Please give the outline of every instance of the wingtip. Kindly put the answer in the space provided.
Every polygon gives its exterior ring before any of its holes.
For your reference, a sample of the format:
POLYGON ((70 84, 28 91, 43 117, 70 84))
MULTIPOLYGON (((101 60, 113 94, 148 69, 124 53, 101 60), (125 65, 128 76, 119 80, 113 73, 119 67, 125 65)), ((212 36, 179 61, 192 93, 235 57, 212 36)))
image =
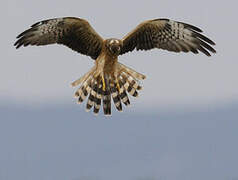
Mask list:
POLYGON ((215 45, 217 44, 213 41, 211 41, 211 45, 215 45))
POLYGON ((16 43, 18 44, 15 43, 14 45, 16 49, 18 49, 23 45, 16 43))
POLYGON ((15 42, 14 45, 15 49, 18 49, 19 48, 15 42))
POLYGON ((19 47, 19 38, 14 44, 15 48, 18 49, 19 47))

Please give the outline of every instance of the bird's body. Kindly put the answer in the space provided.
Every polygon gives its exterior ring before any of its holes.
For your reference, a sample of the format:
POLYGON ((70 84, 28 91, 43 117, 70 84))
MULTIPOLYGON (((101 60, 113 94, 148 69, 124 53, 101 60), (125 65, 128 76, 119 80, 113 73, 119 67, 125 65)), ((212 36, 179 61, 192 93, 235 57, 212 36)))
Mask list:
POLYGON ((121 40, 112 38, 105 41, 101 51, 95 62, 95 65, 92 69, 79 79, 73 82, 71 86, 76 86, 82 83, 82 85, 76 92, 74 97, 79 98, 78 102, 80 103, 84 101, 88 94, 90 94, 86 107, 86 110, 90 110, 94 105, 94 112, 96 113, 100 110, 101 100, 102 98, 103 102, 104 115, 111 115, 111 96, 113 100, 116 107, 119 111, 123 111, 122 110, 121 100, 126 106, 130 104, 126 91, 133 96, 136 97, 138 96, 137 90, 141 89, 137 81, 145 78, 145 76, 126 66, 119 63, 118 58, 122 44, 121 40))
POLYGON ((44 45, 56 43, 65 45, 74 50, 82 54, 90 56, 91 58, 95 60, 95 64, 90 71, 77 80, 72 83, 72 86, 76 86, 81 84, 80 88, 76 91, 75 95, 80 103, 84 101, 88 97, 86 108, 88 111, 94 106, 94 113, 98 113, 102 103, 105 116, 111 114, 111 101, 112 99, 118 111, 122 111, 122 101, 125 105, 129 105, 130 103, 127 93, 135 97, 138 97, 138 92, 141 88, 139 81, 145 79, 145 76, 126 66, 118 62, 118 56, 134 50, 149 50, 155 48, 163 49, 175 52, 187 52, 192 51, 195 55, 199 51, 210 57, 210 52, 217 52, 209 45, 216 45, 213 41, 201 34, 202 30, 194 26, 185 23, 173 21, 168 19, 156 19, 142 22, 134 30, 129 33, 122 39, 111 38, 105 40, 99 35, 96 32, 87 21, 79 18, 69 17, 45 20, 34 24, 27 30, 20 34, 17 38, 19 38, 15 44, 17 49, 21 46, 36 45, 44 45))
POLYGON ((96 60, 96 64, 97 68, 103 71, 107 74, 113 75, 113 71, 114 73, 116 71, 116 67, 118 62, 118 58, 120 45, 119 43, 120 41, 116 39, 107 39, 106 41, 105 39, 103 44, 105 44, 102 48, 101 52, 100 54, 96 60), (110 49, 112 46, 115 50, 115 53, 111 52, 110 49), (118 43, 115 43, 116 42, 118 43))

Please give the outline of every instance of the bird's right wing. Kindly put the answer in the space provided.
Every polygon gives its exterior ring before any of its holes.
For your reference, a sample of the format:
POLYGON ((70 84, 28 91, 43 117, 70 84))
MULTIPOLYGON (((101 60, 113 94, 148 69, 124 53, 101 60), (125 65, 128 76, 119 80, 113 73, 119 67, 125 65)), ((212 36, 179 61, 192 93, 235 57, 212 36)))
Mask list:
POLYGON ((74 50, 82 54, 90 56, 92 59, 96 59, 100 53, 102 48, 103 39, 90 25, 86 20, 78 18, 72 17, 66 17, 62 18, 58 18, 46 20, 33 24, 30 29, 27 30, 17 36, 18 39, 14 45, 18 48, 22 46, 35 45, 39 46, 42 45, 55 44, 53 43, 61 44, 65 45, 74 50))

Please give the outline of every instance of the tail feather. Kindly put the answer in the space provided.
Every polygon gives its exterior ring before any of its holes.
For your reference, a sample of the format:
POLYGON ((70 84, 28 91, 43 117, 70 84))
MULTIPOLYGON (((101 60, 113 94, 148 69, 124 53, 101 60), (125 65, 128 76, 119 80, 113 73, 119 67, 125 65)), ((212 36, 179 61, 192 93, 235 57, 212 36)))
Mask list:
POLYGON ((127 79, 129 83, 133 88, 137 90, 141 90, 142 88, 142 86, 140 86, 138 80, 135 79, 131 76, 127 75, 127 79))
POLYGON ((125 89, 127 90, 129 94, 135 97, 139 96, 138 95, 138 93, 136 89, 139 87, 138 83, 137 85, 135 79, 134 81, 132 77, 127 74, 124 74, 123 72, 122 76, 125 81, 126 81, 124 85, 125 89))
POLYGON ((111 83, 111 92, 112 98, 114 102, 115 106, 116 107, 118 111, 122 111, 122 106, 120 97, 119 92, 117 88, 117 87, 116 83, 111 83))
POLYGON ((138 97, 138 92, 131 86, 129 86, 127 90, 129 94, 135 97, 138 97))
POLYGON ((72 83, 70 84, 74 87, 80 85, 78 84, 83 84, 95 71, 96 70, 96 66, 93 67, 89 70, 91 71, 89 71, 84 75, 78 79, 76 80, 72 83))
POLYGON ((141 74, 130 68, 120 63, 118 63, 118 67, 120 70, 133 77, 136 79, 141 80, 143 80, 147 77, 145 75, 141 74))
POLYGON ((83 102, 88 95, 91 90, 91 87, 88 85, 91 83, 92 79, 91 77, 86 81, 82 84, 82 85, 75 93, 75 97, 79 98, 78 99, 78 102, 79 104, 83 102))
POLYGON ((97 88, 94 104, 94 113, 97 114, 98 114, 99 111, 101 106, 102 91, 102 84, 99 84, 97 87, 97 88))
POLYGON ((103 106, 104 114, 107 115, 111 115, 111 97, 108 91, 104 91, 103 96, 103 106))
POLYGON ((120 97, 122 101, 126 106, 130 105, 130 101, 126 92, 126 90, 124 86, 124 84, 127 82, 125 80, 121 79, 119 81, 120 89, 120 93, 119 91, 120 97))
POLYGON ((95 91, 96 86, 97 88, 96 84, 97 85, 95 81, 96 80, 93 80, 90 85, 91 89, 91 91, 90 91, 86 107, 86 111, 90 111, 90 110, 94 104, 96 92, 95 91))
POLYGON ((106 87, 105 91, 103 91, 103 104, 104 114, 107 115, 111 115, 111 99, 110 84, 109 79, 106 75, 105 79, 106 87))
POLYGON ((88 96, 88 99, 86 105, 86 111, 90 111, 93 106, 93 112, 97 115, 99 112, 102 105, 103 111, 105 115, 111 115, 111 101, 113 101, 115 106, 118 111, 122 111, 122 103, 126 105, 126 106, 130 105, 130 101, 128 96, 128 92, 131 96, 138 97, 138 91, 142 89, 139 80, 145 79, 145 76, 122 64, 118 63, 116 69, 115 73, 108 73, 102 72, 97 71, 95 67, 93 68, 87 73, 82 77, 71 84, 74 86, 81 84, 80 88, 75 92, 75 95, 78 99, 78 103, 82 103, 88 96))

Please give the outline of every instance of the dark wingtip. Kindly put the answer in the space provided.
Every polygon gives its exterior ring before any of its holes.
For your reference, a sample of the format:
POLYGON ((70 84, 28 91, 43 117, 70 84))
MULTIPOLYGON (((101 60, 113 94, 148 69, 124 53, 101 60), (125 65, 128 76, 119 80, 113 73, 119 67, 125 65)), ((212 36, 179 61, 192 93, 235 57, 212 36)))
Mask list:
POLYGON ((14 48, 19 49, 20 46, 17 46, 14 48))
POLYGON ((16 38, 21 38, 19 37, 25 36, 23 35, 29 31, 29 30, 30 29, 26 30, 18 35, 16 38))
POLYGON ((195 37, 199 38, 199 39, 203 40, 211 45, 215 45, 215 42, 210 39, 202 34, 199 33, 192 30, 193 33, 195 37))
POLYGON ((37 28, 33 28, 35 27, 31 28, 30 28, 26 30, 19 34, 16 38, 19 38, 27 34, 28 33, 35 31, 37 28))
POLYGON ((206 41, 210 44, 212 45, 216 45, 216 43, 210 39, 206 37, 205 36, 206 40, 204 39, 206 41))
POLYGON ((40 24, 41 22, 42 21, 36 23, 32 25, 30 26, 33 27, 34 27, 40 24))
POLYGON ((25 31, 21 33, 15 38, 19 38, 23 36, 26 32, 27 31, 25 31))
POLYGON ((31 26, 31 27, 35 27, 42 24, 46 23, 50 20, 52 19, 48 19, 48 20, 39 21, 35 23, 32 25, 31 26))
POLYGON ((17 44, 17 40, 14 44, 15 47, 17 44))
POLYGON ((201 33, 202 31, 203 33, 203 30, 193 25, 186 23, 182 22, 178 22, 184 25, 184 27, 190 29, 201 33))
POLYGON ((167 18, 158 18, 151 21, 159 21, 157 20, 165 21, 169 21, 169 19, 167 18))
POLYGON ((216 45, 216 43, 214 41, 210 40, 211 44, 210 42, 211 45, 216 45))
POLYGON ((15 45, 17 50, 22 44, 20 41, 22 40, 20 39, 19 39, 14 43, 14 47, 15 45))

